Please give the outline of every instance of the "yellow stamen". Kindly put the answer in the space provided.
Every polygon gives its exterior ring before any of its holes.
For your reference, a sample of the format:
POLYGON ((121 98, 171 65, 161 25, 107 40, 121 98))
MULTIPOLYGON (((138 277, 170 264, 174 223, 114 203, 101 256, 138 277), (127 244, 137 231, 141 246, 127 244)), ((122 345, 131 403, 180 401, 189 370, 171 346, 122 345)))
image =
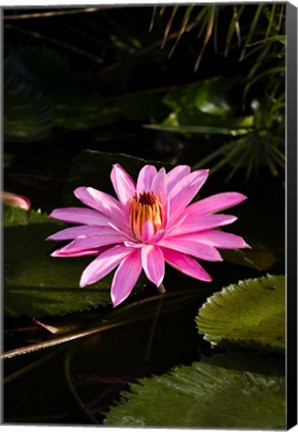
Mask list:
POLYGON ((163 223, 162 207, 160 202, 157 196, 152 192, 144 192, 138 195, 136 194, 132 197, 131 202, 130 217, 130 221, 132 232, 137 240, 142 240, 142 230, 144 225, 146 221, 150 221, 152 224, 155 233, 162 227, 163 223))

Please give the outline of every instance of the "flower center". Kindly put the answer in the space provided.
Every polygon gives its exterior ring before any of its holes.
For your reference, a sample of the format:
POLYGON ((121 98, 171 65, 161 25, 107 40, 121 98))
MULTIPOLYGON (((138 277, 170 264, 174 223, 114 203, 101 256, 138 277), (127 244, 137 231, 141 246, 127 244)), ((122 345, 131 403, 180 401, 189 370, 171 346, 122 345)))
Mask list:
POLYGON ((162 207, 160 202, 157 196, 152 192, 144 192, 138 195, 136 194, 131 198, 130 218, 130 222, 132 231, 136 239, 142 240, 142 233, 143 227, 146 221, 151 221, 155 234, 162 226, 163 222, 162 207))

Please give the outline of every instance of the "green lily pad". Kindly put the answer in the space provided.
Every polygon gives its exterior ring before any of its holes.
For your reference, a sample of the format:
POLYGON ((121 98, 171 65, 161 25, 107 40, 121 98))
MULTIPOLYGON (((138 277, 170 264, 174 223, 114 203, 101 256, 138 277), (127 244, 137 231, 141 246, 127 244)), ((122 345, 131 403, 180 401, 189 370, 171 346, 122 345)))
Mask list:
POLYGON ((110 303, 110 297, 109 292, 111 284, 111 276, 108 276, 92 286, 83 289, 79 288, 80 275, 93 257, 87 257, 59 259, 49 256, 50 252, 57 247, 57 243, 44 241, 46 237, 62 228, 64 224, 48 219, 46 214, 39 213, 35 211, 29 212, 16 208, 6 210, 4 225, 4 308, 6 315, 15 317, 23 315, 38 317, 49 315, 55 316, 90 309, 102 305, 110 303))
POLYGON ((250 279, 242 281, 237 284, 232 284, 210 297, 207 301, 200 309, 196 321, 200 334, 203 334, 205 339, 215 346, 219 343, 223 346, 232 345, 255 347, 269 351, 284 352, 285 346, 285 276, 267 276, 256 279, 250 279))
POLYGON ((272 429, 285 428, 285 381, 283 376, 283 362, 278 357, 257 353, 235 353, 233 354, 219 354, 188 366, 177 367, 173 372, 164 375, 141 379, 139 383, 130 385, 131 392, 122 393, 122 398, 119 405, 112 407, 106 415, 105 426, 144 427, 219 428, 272 429))

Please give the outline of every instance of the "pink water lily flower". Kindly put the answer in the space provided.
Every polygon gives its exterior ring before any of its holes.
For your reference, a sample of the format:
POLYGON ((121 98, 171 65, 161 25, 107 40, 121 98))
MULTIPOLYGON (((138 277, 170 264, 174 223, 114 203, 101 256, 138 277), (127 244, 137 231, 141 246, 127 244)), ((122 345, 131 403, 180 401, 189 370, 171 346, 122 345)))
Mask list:
POLYGON ((55 251, 51 256, 58 257, 74 257, 86 255, 96 255, 95 259, 89 264, 82 274, 80 282, 81 287, 97 282, 118 266, 113 278, 111 293, 113 305, 117 306, 127 298, 133 289, 143 269, 148 279, 158 287, 162 284, 165 273, 165 263, 198 280, 210 282, 211 278, 196 259, 211 261, 223 261, 217 248, 234 249, 249 247, 242 238, 236 235, 215 229, 232 223, 238 218, 225 214, 213 214, 245 201, 246 196, 236 192, 220 193, 190 204, 207 179, 209 170, 199 170, 191 172, 190 167, 183 165, 177 166, 167 173, 163 167, 158 171, 153 165, 147 165, 141 168, 136 184, 130 176, 119 164, 114 164, 111 173, 111 180, 118 200, 107 194, 91 187, 79 187, 74 192, 75 196, 89 208, 74 207, 55 209, 49 217, 77 225, 58 232, 47 238, 51 240, 72 240, 69 244, 55 251))

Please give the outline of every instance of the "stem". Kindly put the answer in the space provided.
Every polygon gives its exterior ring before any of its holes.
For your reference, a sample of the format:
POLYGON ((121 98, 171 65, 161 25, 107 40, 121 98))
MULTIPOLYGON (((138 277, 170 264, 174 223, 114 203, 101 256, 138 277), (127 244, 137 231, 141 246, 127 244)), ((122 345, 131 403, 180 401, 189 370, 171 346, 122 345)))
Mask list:
POLYGON ((161 294, 165 294, 166 292, 166 290, 162 282, 159 286, 158 288, 157 286, 157 291, 161 294))

